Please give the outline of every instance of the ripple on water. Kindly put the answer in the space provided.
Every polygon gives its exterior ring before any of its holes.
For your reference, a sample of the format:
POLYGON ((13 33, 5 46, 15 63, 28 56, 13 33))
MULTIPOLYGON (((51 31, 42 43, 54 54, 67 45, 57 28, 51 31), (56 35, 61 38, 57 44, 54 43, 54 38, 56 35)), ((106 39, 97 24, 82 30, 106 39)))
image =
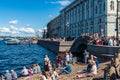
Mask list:
POLYGON ((23 66, 29 67, 30 66, 36 63, 38 63, 41 67, 43 70, 43 64, 44 56, 47 54, 49 57, 51 61, 56 60, 56 55, 53 53, 38 45, 30 45, 32 46, 24 45, 11 45, 11 46, 3 44, 4 43, 0 41, 0 72, 4 73, 6 71, 4 70, 9 70, 14 69, 18 73, 22 70, 23 66))

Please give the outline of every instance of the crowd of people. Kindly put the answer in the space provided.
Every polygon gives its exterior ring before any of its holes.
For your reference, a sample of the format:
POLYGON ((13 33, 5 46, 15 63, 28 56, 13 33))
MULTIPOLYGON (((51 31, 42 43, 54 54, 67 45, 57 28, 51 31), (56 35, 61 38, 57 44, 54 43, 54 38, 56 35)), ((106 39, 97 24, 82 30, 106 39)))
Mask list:
POLYGON ((1 72, 0 75, 0 80, 17 80, 18 77, 16 72, 13 70, 11 70, 11 72, 8 70, 6 70, 6 73, 4 77, 1 72))
POLYGON ((86 34, 80 36, 89 36, 90 38, 89 42, 87 43, 94 45, 102 45, 115 46, 119 46, 118 42, 119 44, 118 38, 117 38, 114 36, 106 37, 101 35, 97 33, 96 33, 92 35, 88 34, 84 35, 86 34))
MULTIPOLYGON (((33 64, 35 65, 31 66, 27 69, 25 65, 20 73, 20 77, 24 77, 31 76, 34 74, 41 73, 41 69, 39 65, 37 64, 33 64)), ((14 70, 8 71, 10 70, 6 70, 6 72, 4 76, 3 76, 1 72, 0 74, 0 80, 17 80, 18 76, 18 75, 14 70)))
POLYGON ((48 56, 49 55, 45 55, 44 62, 44 79, 42 80, 48 80, 46 79, 51 80, 56 80, 56 78, 60 75, 64 73, 67 74, 71 73, 72 68, 71 68, 73 57, 72 58, 72 53, 68 52, 67 51, 65 56, 63 56, 58 54, 57 58, 56 56, 57 60, 57 64, 54 63, 56 62, 51 62, 48 56))
MULTIPOLYGON (((90 40, 88 42, 89 44, 96 45, 102 45, 115 46, 119 46, 119 41, 117 37, 113 36, 106 37, 102 34, 98 33, 90 34, 92 33, 87 33, 79 35, 82 36, 86 36, 90 37, 90 40)), ((69 37, 65 38, 55 38, 49 39, 51 38, 43 39, 45 40, 56 41, 75 41, 76 39, 77 38, 73 38, 69 36, 69 37), (72 39, 70 40, 69 39, 69 38, 72 39), (67 39, 67 38, 68 38, 68 39, 67 39)))
MULTIPOLYGON (((44 60, 44 69, 45 70, 41 71, 41 67, 37 64, 34 64, 28 68, 25 66, 24 66, 22 71, 21 69, 20 76, 20 77, 24 77, 31 76, 35 74, 39 74, 39 77, 43 80, 56 80, 57 77, 59 77, 59 75, 64 74, 70 74, 72 71, 73 60, 73 56, 72 53, 66 50, 66 54, 64 55, 62 55, 58 54, 56 58, 57 60, 56 62, 54 61, 51 62, 51 61, 48 56, 49 55, 45 55, 44 60)), ((83 56, 84 55, 83 59, 84 63, 88 65, 87 68, 88 69, 82 70, 81 70, 77 73, 80 73, 74 77, 81 78, 79 77, 95 76, 97 74, 97 70, 99 67, 99 62, 96 56, 88 54, 90 53, 86 51, 88 50, 84 50, 83 56)), ((11 70, 11 72, 7 70, 6 69, 6 74, 3 76, 0 72, 0 80, 17 80, 18 76, 16 72, 13 70, 11 70)))
MULTIPOLYGON (((44 74, 45 72, 44 77, 45 75, 44 79, 45 78, 44 80, 48 79, 49 80, 56 80, 56 77, 54 77, 54 79, 50 77, 50 74, 53 76, 54 75, 50 73, 52 69, 53 71, 52 70, 53 74, 55 72, 56 75, 57 73, 57 77, 62 74, 64 75, 65 74, 70 74, 72 71, 73 60, 73 56, 71 52, 67 51, 66 50, 66 55, 59 55, 58 53, 57 60, 57 66, 53 63, 50 63, 50 60, 48 56, 46 55, 44 59, 44 66, 45 64, 44 69, 45 69, 44 72, 45 70, 44 74), (45 74, 48 74, 49 72, 49 78, 48 76, 47 78, 48 75, 45 74), (56 67, 57 67, 57 71, 56 72, 56 67)), ((91 54, 86 50, 84 50, 83 56, 84 54, 83 60, 86 65, 87 63, 87 69, 78 71, 77 76, 76 74, 75 78, 80 78, 83 77, 81 78, 85 77, 92 76, 92 77, 96 75, 97 75, 97 71, 99 68, 99 61, 97 57, 91 54)))
POLYGON ((118 39, 114 37, 106 37, 108 38, 102 37, 103 38, 95 37, 91 37, 89 43, 90 44, 99 45, 103 45, 114 46, 118 46, 118 39))
POLYGON ((84 56, 83 60, 86 65, 87 63, 87 68, 83 70, 79 70, 78 73, 79 74, 74 77, 77 78, 83 78, 91 76, 92 77, 96 75, 97 75, 97 71, 99 68, 99 61, 97 57, 93 55, 90 55, 89 52, 88 53, 86 49, 83 54, 84 54, 84 56))
MULTIPOLYGON (((41 71, 41 67, 37 64, 34 64, 28 68, 25 66, 23 68, 20 73, 20 77, 26 77, 31 76, 35 74, 39 74, 39 77, 43 80, 56 80, 57 77, 63 73, 67 73, 67 74, 71 72, 71 68, 70 63, 72 64, 72 56, 71 52, 70 54, 67 52, 65 57, 63 58, 64 57, 59 55, 56 57, 57 61, 57 65, 56 62, 52 61, 54 62, 51 62, 48 56, 49 55, 45 55, 44 60, 44 69, 45 70, 41 71), (57 72, 56 70, 57 67, 57 72)), ((17 73, 13 70, 9 71, 10 70, 6 70, 6 72, 4 76, 2 75, 4 74, 0 73, 0 80, 17 80, 18 78, 18 77, 17 73)))

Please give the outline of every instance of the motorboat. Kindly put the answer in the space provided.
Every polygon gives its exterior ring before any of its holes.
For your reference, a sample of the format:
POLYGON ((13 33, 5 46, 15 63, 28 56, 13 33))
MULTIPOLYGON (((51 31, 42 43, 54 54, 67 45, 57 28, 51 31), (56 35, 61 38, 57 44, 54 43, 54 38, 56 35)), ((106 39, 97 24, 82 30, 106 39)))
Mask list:
POLYGON ((0 40, 3 40, 3 38, 0 38, 0 40))
POLYGON ((21 40, 20 39, 20 44, 23 45, 30 45, 31 44, 31 40, 25 39, 21 40))
POLYGON ((20 43, 21 42, 17 39, 12 39, 5 41, 5 44, 10 45, 16 45, 20 43))

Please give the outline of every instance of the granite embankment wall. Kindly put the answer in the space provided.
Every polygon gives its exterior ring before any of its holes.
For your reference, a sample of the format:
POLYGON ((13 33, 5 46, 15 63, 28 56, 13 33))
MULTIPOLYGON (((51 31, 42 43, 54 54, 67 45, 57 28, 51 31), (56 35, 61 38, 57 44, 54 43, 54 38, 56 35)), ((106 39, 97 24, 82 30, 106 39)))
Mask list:
POLYGON ((60 42, 56 41, 50 41, 42 40, 38 40, 38 44, 51 51, 55 53, 58 53, 59 49, 60 42))
POLYGON ((39 40, 38 43, 40 45, 51 51, 55 53, 64 53, 65 51, 70 49, 73 42, 74 41, 62 41, 58 42, 60 41, 55 41, 43 40, 39 40))
POLYGON ((88 45, 78 41, 74 43, 74 41, 60 41, 62 42, 56 41, 51 41, 43 40, 39 40, 38 43, 40 45, 55 53, 63 53, 67 50, 71 50, 69 51, 76 53, 74 52, 80 53, 78 52, 84 48, 82 47, 86 45, 87 47, 86 48, 90 53, 97 54, 106 54, 113 55, 119 51, 120 47, 120 46, 107 46, 101 45, 103 46, 92 45, 88 44, 88 45))
POLYGON ((116 52, 117 54, 120 48, 120 46, 107 46, 103 45, 101 46, 93 45, 89 45, 88 43, 87 48, 87 49, 90 53, 99 54, 107 54, 114 55, 116 52))

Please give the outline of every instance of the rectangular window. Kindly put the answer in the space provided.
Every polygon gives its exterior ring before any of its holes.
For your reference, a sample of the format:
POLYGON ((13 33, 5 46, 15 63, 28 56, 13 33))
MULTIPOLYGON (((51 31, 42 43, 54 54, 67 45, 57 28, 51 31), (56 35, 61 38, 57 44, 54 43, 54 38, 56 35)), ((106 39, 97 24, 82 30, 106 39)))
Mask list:
POLYGON ((118 1, 118 12, 120 12, 120 1, 118 1))
POLYGON ((96 5, 95 9, 96 15, 97 13, 97 7, 96 5))
POLYGON ((100 3, 99 6, 99 13, 101 13, 102 9, 101 11, 102 7, 100 3))
POLYGON ((104 2, 103 8, 104 12, 106 7, 104 2))

